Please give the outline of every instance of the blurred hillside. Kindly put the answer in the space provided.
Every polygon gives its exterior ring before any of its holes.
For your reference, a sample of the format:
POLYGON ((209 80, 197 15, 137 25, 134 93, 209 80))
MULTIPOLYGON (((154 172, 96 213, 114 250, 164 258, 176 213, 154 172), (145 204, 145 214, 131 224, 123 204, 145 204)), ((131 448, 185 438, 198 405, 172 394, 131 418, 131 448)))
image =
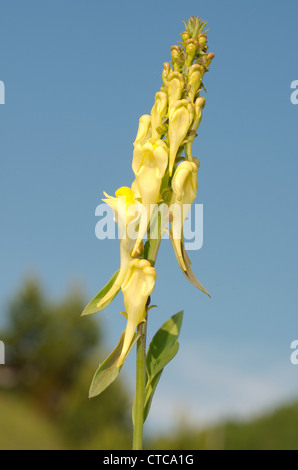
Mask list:
POLYGON ((157 439, 150 442, 150 449, 168 449, 193 450, 197 449, 202 450, 298 450, 298 402, 279 409, 271 413, 247 422, 229 422, 201 431, 197 431, 193 429, 182 429, 174 435, 167 437, 162 435, 157 439))
MULTIPOLYGON (((61 302, 54 302, 47 299, 38 283, 30 280, 17 294, 7 308, 5 326, 0 333, 0 337, 6 344, 6 365, 0 365, 0 449, 129 449, 131 445, 131 413, 132 397, 128 396, 124 383, 119 379, 97 399, 88 400, 88 390, 94 371, 107 353, 102 346, 102 332, 97 316, 80 318, 80 314, 85 304, 83 297, 77 290, 70 292, 61 302)), ((147 440, 147 449, 200 450, 222 449, 227 450, 298 450, 298 402, 248 422, 227 422, 204 430, 190 429, 185 426, 167 436, 163 435, 147 440)))

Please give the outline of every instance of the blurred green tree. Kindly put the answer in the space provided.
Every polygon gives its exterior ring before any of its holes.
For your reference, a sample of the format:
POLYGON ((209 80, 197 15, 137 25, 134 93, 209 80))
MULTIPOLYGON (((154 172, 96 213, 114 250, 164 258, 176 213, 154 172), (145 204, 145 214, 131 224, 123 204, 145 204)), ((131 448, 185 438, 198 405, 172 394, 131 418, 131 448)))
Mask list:
POLYGON ((97 318, 92 316, 81 318, 80 315, 86 303, 79 289, 74 289, 60 302, 48 301, 37 281, 29 280, 8 306, 6 326, 0 335, 6 346, 6 366, 0 368, 0 387, 26 398, 32 405, 57 424, 68 447, 83 448, 93 446, 97 448, 110 448, 109 442, 116 435, 112 445, 116 448, 125 448, 129 446, 130 424, 126 413, 128 400, 125 388, 119 380, 108 392, 92 402, 88 399, 88 387, 93 374, 98 365, 98 357, 106 357, 102 348, 98 349, 102 338, 100 325, 97 318))

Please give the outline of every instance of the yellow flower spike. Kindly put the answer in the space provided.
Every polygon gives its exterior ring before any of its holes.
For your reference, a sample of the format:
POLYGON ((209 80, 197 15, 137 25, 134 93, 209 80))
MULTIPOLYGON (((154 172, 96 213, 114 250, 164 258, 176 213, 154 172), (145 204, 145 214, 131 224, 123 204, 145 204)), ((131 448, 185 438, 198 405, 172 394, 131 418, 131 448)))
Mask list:
POLYGON ((169 108, 178 100, 180 100, 185 84, 185 80, 183 74, 179 74, 178 72, 174 72, 171 78, 168 83, 169 108))
POLYGON ((205 71, 204 67, 198 64, 195 64, 190 67, 189 71, 188 82, 188 95, 192 102, 193 102, 196 94, 200 88, 205 71))
POLYGON ((125 280, 122 285, 122 290, 124 299, 124 303, 127 317, 127 323, 123 346, 117 365, 118 368, 122 366, 128 352, 137 327, 140 323, 146 319, 146 306, 149 296, 152 292, 155 286, 156 274, 155 268, 151 266, 150 262, 144 259, 142 260, 136 259, 130 262, 125 280))
POLYGON ((173 219, 172 223, 175 248, 176 248, 180 262, 185 272, 186 268, 181 251, 181 244, 183 229, 183 225, 191 205, 196 197, 198 186, 197 176, 198 168, 198 164, 187 161, 183 161, 178 166, 172 180, 172 187, 173 193, 170 205, 170 213, 173 219))
POLYGON ((163 92, 158 92, 155 96, 155 103, 151 111, 152 138, 155 139, 159 139, 163 132, 163 126, 162 119, 166 116, 167 112, 167 108, 168 100, 167 94, 163 92))
POLYGON ((188 159, 191 160, 192 158, 192 147, 194 139, 196 135, 197 130, 200 124, 202 117, 202 110, 203 110, 205 106, 206 100, 204 97, 198 97, 195 102, 194 106, 195 112, 195 116, 192 124, 190 128, 190 131, 188 137, 188 141, 185 145, 185 153, 188 159))
POLYGON ((186 99, 182 99, 184 100, 179 100, 170 108, 169 113, 169 127, 168 134, 170 146, 169 167, 169 171, 171 177, 173 169, 175 162, 176 156, 179 148, 182 144, 192 123, 194 116, 194 106, 186 99))
POLYGON ((152 135, 151 130, 151 116, 149 115, 143 115, 139 120, 139 125, 137 135, 135 140, 134 145, 137 143, 144 143, 149 137, 150 139, 152 135))
MULTIPOLYGON (((167 168, 168 162, 168 148, 164 141, 151 139, 143 145, 137 144, 134 150, 132 168, 135 174, 136 180, 135 180, 142 203, 146 210, 147 218, 148 223, 150 219, 150 205, 154 205, 159 201, 161 196, 160 193, 161 183, 167 168)), ((143 223, 139 231, 138 239, 132 252, 133 257, 147 230, 147 224, 143 223)))

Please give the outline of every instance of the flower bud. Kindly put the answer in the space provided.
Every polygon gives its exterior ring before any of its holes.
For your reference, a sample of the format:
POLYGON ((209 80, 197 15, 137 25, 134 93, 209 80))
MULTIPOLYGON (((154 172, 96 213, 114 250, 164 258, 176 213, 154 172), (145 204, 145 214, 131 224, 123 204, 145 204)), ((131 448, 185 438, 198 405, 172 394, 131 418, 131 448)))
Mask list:
POLYGON ((193 101, 196 94, 200 88, 205 71, 204 67, 198 64, 195 64, 190 67, 189 71, 188 82, 188 95, 192 102, 193 101))
POLYGON ((203 50, 207 42, 207 38, 206 34, 202 33, 200 33, 197 39, 197 40, 199 44, 199 49, 202 50, 203 50))
POLYGON ((171 53, 174 69, 174 70, 179 71, 184 61, 183 56, 183 52, 180 47, 175 45, 171 47, 171 53))
POLYGON ((192 103, 185 99, 179 100, 170 108, 169 113, 169 127, 168 134, 170 146, 169 167, 169 172, 171 177, 176 157, 179 148, 182 144, 192 123, 194 115, 194 107, 192 103))
POLYGON ((166 61, 163 65, 162 79, 164 84, 167 86, 168 84, 168 80, 171 78, 173 71, 169 63, 167 62, 166 61))
POLYGON ((189 31, 184 31, 182 34, 181 32, 182 40, 184 43, 189 39, 191 38, 191 33, 190 35, 189 31))
POLYGON ((178 72, 174 72, 171 79, 169 80, 168 85, 169 109, 177 100, 180 100, 185 84, 185 80, 183 74, 179 74, 178 72))
POLYGON ((192 39, 190 39, 186 41, 186 43, 185 50, 187 55, 186 59, 186 63, 187 67, 190 67, 195 57, 197 51, 197 47, 194 40, 192 39))
POLYGON ((138 143, 143 144, 147 139, 151 138, 152 134, 151 127, 151 116, 149 115, 143 115, 139 120, 139 126, 136 138, 134 144, 135 145, 138 143))
POLYGON ((154 139, 159 139, 163 132, 163 122, 162 124, 163 119, 167 113, 167 105, 168 101, 167 94, 163 92, 158 92, 155 96, 155 103, 151 111, 151 115, 152 137, 154 139))
POLYGON ((186 271, 186 269, 181 250, 181 244, 183 225, 189 209, 194 200, 195 200, 198 186, 197 177, 198 166, 195 162, 184 161, 178 165, 172 180, 172 185, 173 195, 170 203, 170 212, 173 217, 172 228, 173 226, 173 239, 180 263, 184 270, 186 271), (175 210, 171 210, 172 207, 175 210))
POLYGON ((191 160, 192 158, 192 147, 194 139, 196 135, 196 132, 198 128, 202 118, 202 111, 205 105, 206 101, 207 100, 203 97, 198 97, 195 102, 194 106, 195 114, 193 122, 190 128, 188 137, 188 141, 185 145, 185 153, 187 157, 191 160))
POLYGON ((209 53, 200 57, 197 61, 198 64, 202 65, 207 68, 211 63, 216 54, 213 53, 209 53))

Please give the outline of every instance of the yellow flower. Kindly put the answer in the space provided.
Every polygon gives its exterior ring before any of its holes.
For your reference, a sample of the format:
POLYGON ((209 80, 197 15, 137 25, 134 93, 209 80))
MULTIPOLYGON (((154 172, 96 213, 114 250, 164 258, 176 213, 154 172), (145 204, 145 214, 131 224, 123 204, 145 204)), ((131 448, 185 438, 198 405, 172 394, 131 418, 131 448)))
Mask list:
POLYGON ((134 180, 131 186, 131 188, 134 194, 136 200, 140 201, 141 199, 141 195, 138 188, 136 180, 134 180))
POLYGON ((164 141, 151 139, 143 145, 137 144, 134 149, 132 167, 135 174, 138 190, 144 205, 155 204, 160 200, 160 185, 168 164, 168 149, 164 141))
POLYGON ((103 202, 106 202, 114 211, 115 219, 119 227, 120 231, 120 238, 126 238, 127 230, 128 225, 137 217, 139 209, 139 204, 132 189, 128 187, 120 187, 116 192, 114 197, 110 196, 104 192, 106 199, 103 199, 103 202))
POLYGON ((182 92, 184 88, 185 84, 185 80, 183 74, 174 71, 171 77, 168 81, 168 87, 169 105, 169 109, 176 101, 181 99, 182 92))
POLYGON ((163 92, 158 92, 155 96, 155 103, 151 111, 152 138, 156 139, 160 138, 164 131, 163 124, 162 122, 167 113, 167 102, 168 104, 167 94, 163 92))
POLYGON ((188 82, 188 95, 192 102, 194 101, 194 98, 196 94, 200 88, 205 71, 205 69, 202 65, 196 64, 195 64, 190 67, 189 71, 188 82))
POLYGON ((149 115, 143 115, 139 120, 139 125, 137 135, 134 144, 135 145, 138 143, 143 144, 149 137, 150 139, 152 135, 151 126, 151 116, 149 115))
POLYGON ((160 193, 161 183, 166 171, 168 163, 168 149, 164 141, 151 139, 144 144, 145 145, 136 144, 133 155, 133 159, 132 168, 135 174, 137 188, 147 215, 147 224, 143 223, 142 227, 139 231, 139 235, 132 253, 133 257, 136 252, 145 234, 150 218, 150 205, 154 205, 159 201, 161 196, 160 193))
POLYGON ((135 239, 130 239, 127 235, 127 230, 130 224, 134 224, 135 225, 139 223, 139 204, 136 200, 132 189, 127 187, 120 187, 115 194, 116 197, 112 197, 104 193, 107 198, 102 200, 113 208, 116 222, 118 223, 120 231, 120 269, 116 280, 112 287, 96 306, 100 307, 113 297, 120 289, 128 270, 129 264, 133 259, 131 255, 131 251, 135 243, 135 239))
POLYGON ((169 167, 169 171, 171 177, 173 169, 175 162, 176 156, 179 148, 182 144, 192 123, 194 115, 194 106, 186 99, 182 99, 184 100, 179 100, 170 108, 169 113, 169 128, 168 133, 170 146, 169 167))
POLYGON ((184 222, 191 205, 196 197, 198 186, 197 176, 198 166, 195 162, 185 161, 179 164, 172 180, 172 187, 173 193, 170 205, 170 212, 172 215, 173 219, 172 223, 174 243, 182 266, 186 272, 186 269, 181 250, 181 242, 184 222))
POLYGON ((131 344, 135 332, 138 325, 145 320, 147 312, 146 307, 149 295, 151 294, 154 288, 156 277, 156 273, 155 268, 151 266, 150 261, 136 259, 130 262, 125 280, 122 285, 122 289, 127 319, 127 323, 123 346, 117 367, 121 367, 124 361, 131 344))
POLYGON ((190 131, 188 137, 188 141, 185 146, 185 153, 187 157, 191 160, 192 158, 192 147, 194 139, 196 135, 197 130, 200 124, 202 117, 202 110, 203 110, 205 106, 206 100, 204 97, 198 97, 195 102, 194 106, 195 112, 195 116, 192 124, 190 128, 190 131))

